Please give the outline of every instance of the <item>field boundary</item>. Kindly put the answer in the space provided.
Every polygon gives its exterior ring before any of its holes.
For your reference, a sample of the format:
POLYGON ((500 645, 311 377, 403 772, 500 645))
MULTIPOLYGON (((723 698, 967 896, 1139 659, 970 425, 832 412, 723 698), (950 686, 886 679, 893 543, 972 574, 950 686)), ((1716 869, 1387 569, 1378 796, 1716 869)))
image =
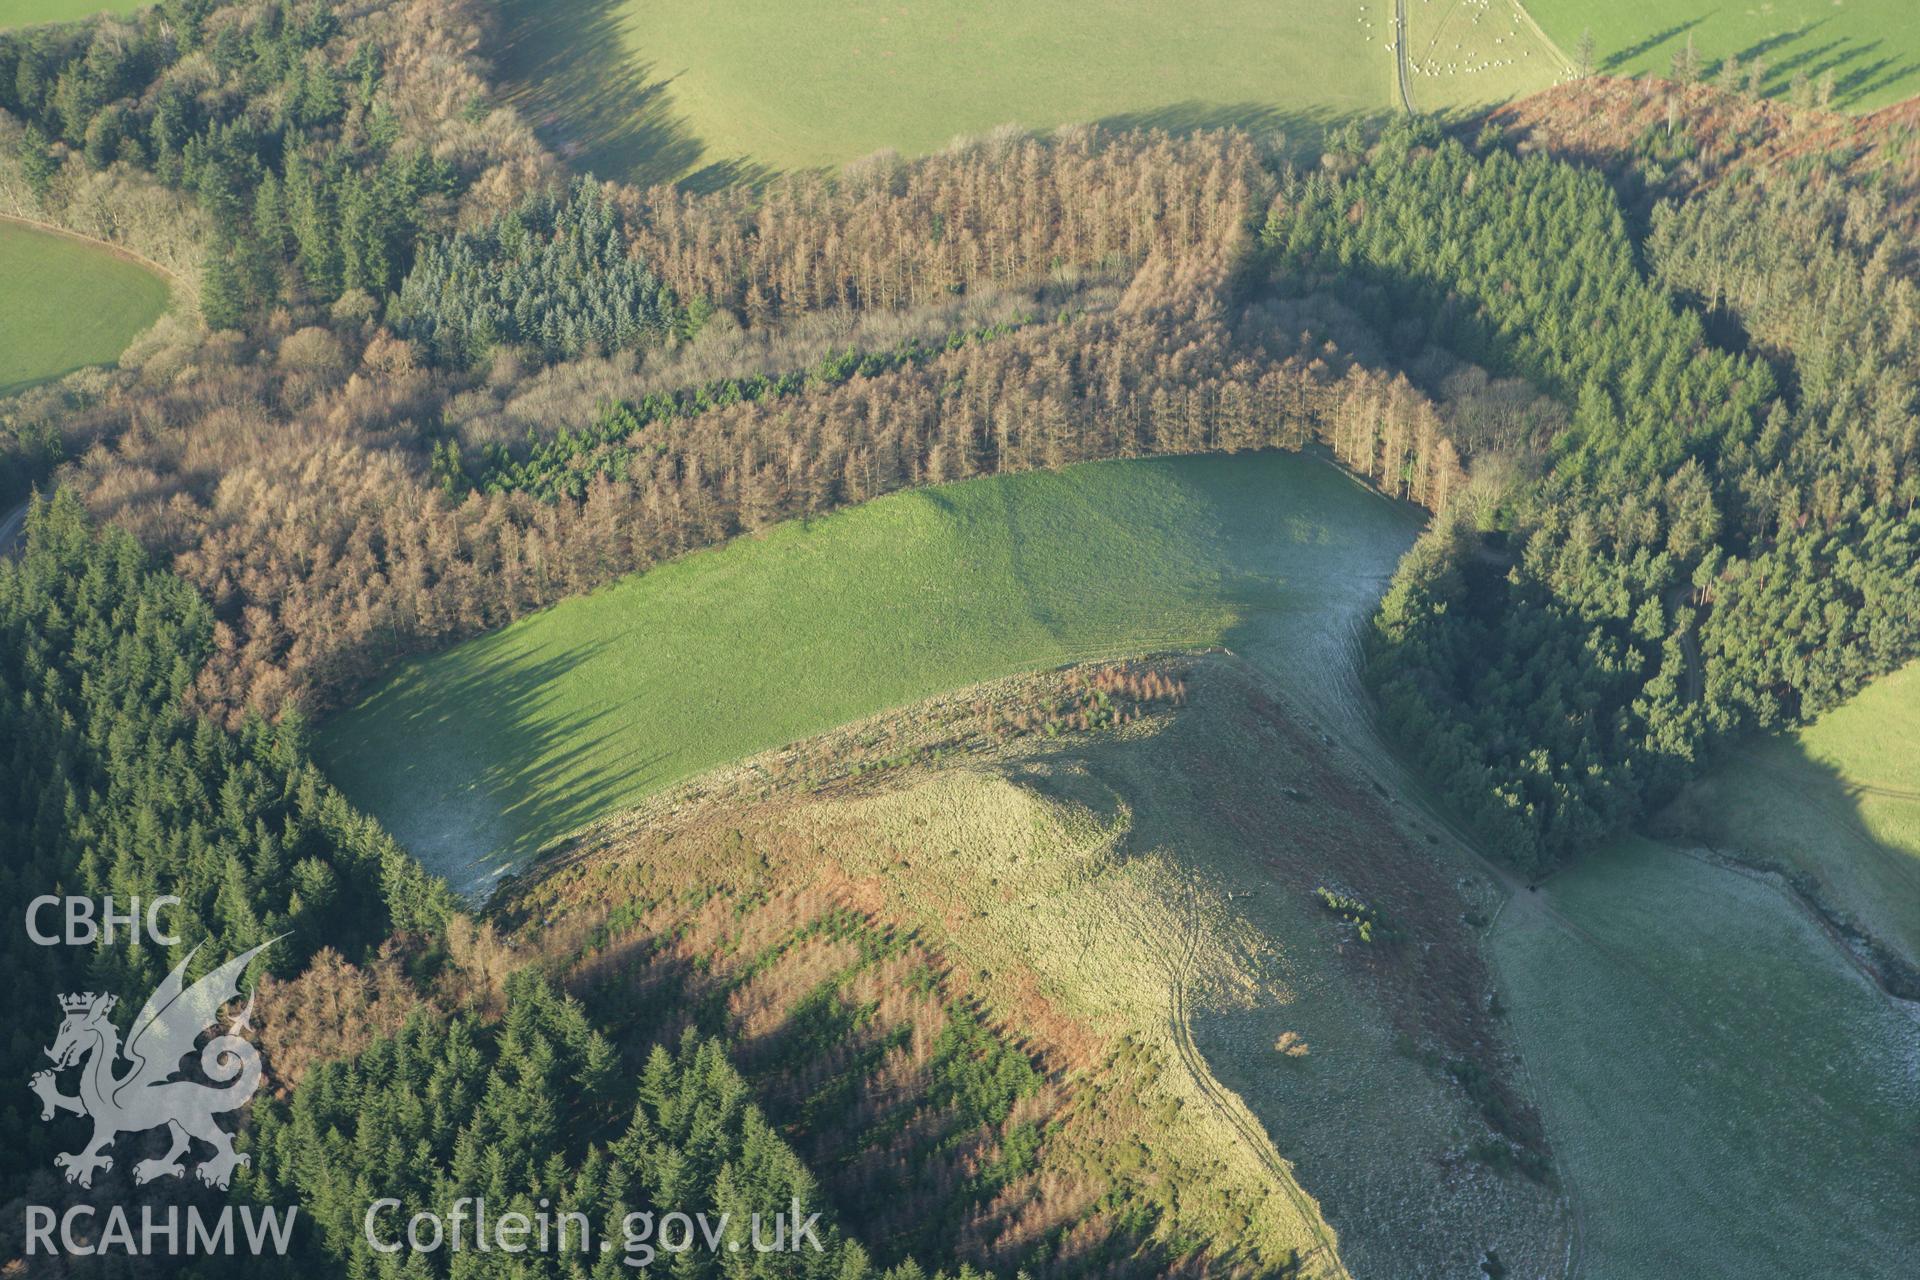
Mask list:
MULTIPOLYGON (((1813 924, 1847 963, 1863 977, 1871 989, 1896 1011, 1920 1022, 1920 1003, 1908 1000, 1887 989, 1883 977, 1855 950, 1846 931, 1840 927, 1821 902, 1798 889, 1778 870, 1749 861, 1736 852, 1705 844, 1687 845, 1659 839, 1660 844, 1703 865, 1741 876, 1764 886, 1791 904, 1813 924)), ((1883 945, 1879 939, 1870 939, 1876 945, 1883 945)))
POLYGON ((63 237, 101 248, 159 275, 170 284, 170 292, 188 292, 187 283, 178 273, 123 245, 81 233, 54 223, 7 213, 0 213, 0 223, 11 224, 63 237))
POLYGON ((1572 60, 1558 45, 1532 15, 1522 0, 1514 0, 1514 7, 1553 58, 1559 62, 1562 73, 1571 76, 1577 71, 1572 60))

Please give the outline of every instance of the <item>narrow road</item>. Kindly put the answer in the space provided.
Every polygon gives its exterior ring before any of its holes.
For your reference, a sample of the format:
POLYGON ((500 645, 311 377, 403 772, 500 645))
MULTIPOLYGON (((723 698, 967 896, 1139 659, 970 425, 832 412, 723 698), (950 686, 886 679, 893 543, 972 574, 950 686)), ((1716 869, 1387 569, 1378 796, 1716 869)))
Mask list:
POLYGON ((0 518, 0 555, 12 555, 23 531, 30 500, 24 500, 0 518))
POLYGON ((1201 925, 1197 907, 1189 902, 1186 941, 1171 986, 1170 1032, 1180 1063, 1187 1069, 1209 1106, 1225 1121, 1293 1204, 1298 1214, 1313 1230, 1318 1244, 1299 1259, 1303 1264, 1323 1260, 1324 1273, 1336 1280, 1353 1280, 1332 1239, 1321 1227, 1322 1211, 1300 1185, 1291 1163, 1281 1155, 1264 1127, 1255 1119, 1240 1096, 1217 1080, 1193 1036, 1187 993, 1196 971, 1201 925))
POLYGON ((1416 114, 1411 100, 1406 7, 1406 0, 1395 0, 1395 49, 1398 90, 1403 108, 1408 115, 1416 114))
MULTIPOLYGON (((1696 628, 1691 627, 1680 636, 1686 668, 1686 697, 1690 703, 1698 703, 1704 698, 1704 668, 1696 628)), ((1666 617, 1672 619, 1683 607, 1692 607, 1690 585, 1678 582, 1667 591, 1662 601, 1666 617)), ((1704 609, 1696 607, 1696 625, 1699 616, 1704 616, 1704 609)))

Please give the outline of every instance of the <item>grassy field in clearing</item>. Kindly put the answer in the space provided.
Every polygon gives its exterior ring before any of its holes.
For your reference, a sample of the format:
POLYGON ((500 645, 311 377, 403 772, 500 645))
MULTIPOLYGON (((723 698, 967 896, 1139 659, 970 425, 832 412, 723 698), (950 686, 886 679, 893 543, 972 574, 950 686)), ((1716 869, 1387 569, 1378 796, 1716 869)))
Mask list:
POLYGON ((331 776, 432 869, 469 891, 527 860, 543 844, 700 770, 950 688, 1091 657, 1238 642, 1256 629, 1282 647, 1329 634, 1342 642, 1364 618, 1417 528, 1416 518, 1314 458, 1269 453, 1089 464, 1064 471, 985 479, 889 497, 809 523, 798 522, 663 566, 401 668, 357 705, 320 726, 315 745, 331 776))
POLYGON ((1920 93, 1920 26, 1910 0, 1766 0, 1762 3, 1718 4, 1692 0, 1677 5, 1668 0, 1526 0, 1526 7, 1563 51, 1573 54, 1584 30, 1593 32, 1596 70, 1615 75, 1668 74, 1673 54, 1683 49, 1689 37, 1710 71, 1731 54, 1747 64, 1761 57, 1769 67, 1763 87, 1769 95, 1785 92, 1797 71, 1816 81, 1829 70, 1835 77, 1834 105, 1851 110, 1872 109, 1920 93))
POLYGON ((1883 678, 1803 729, 1744 745, 1733 759, 1693 785, 1667 819, 1690 837, 1742 857, 1810 877, 1821 900, 1891 947, 1911 965, 1920 966, 1920 732, 1920 663, 1883 678))
POLYGON ((576 165, 605 175, 665 181, 707 169, 710 177, 838 164, 886 147, 916 155, 1009 122, 1032 128, 1099 121, 1180 128, 1234 123, 1309 138, 1341 120, 1396 111, 1391 0, 1373 0, 1361 10, 1343 0, 1210 0, 1200 6, 1129 0, 1088 5, 1059 0, 943 0, 906 6, 894 0, 747 0, 723 6, 669 0, 509 0, 503 66, 531 117, 576 165))
POLYGON ((1800 907, 1774 885, 1696 860, 1671 847, 1634 839, 1592 857, 1509 903, 1490 939, 1513 1022, 1581 1219, 1581 1274, 1597 1280, 1666 1280, 1672 1276, 1826 1275, 1865 1278, 1909 1276, 1920 1259, 1920 1028, 1858 972, 1800 907))
POLYGON ((167 305, 168 286, 160 276, 110 251, 72 238, 0 220, 0 395, 83 367, 113 362, 135 336, 155 321, 167 305))

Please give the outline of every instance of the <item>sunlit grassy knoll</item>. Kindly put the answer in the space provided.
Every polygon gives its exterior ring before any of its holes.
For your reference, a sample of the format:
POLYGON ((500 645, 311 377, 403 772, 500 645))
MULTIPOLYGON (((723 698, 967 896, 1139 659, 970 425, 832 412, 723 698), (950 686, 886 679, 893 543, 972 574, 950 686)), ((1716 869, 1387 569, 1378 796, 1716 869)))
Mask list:
POLYGON ((1282 637, 1268 646, 1304 655, 1314 637, 1345 639, 1363 618, 1417 526, 1414 517, 1312 458, 1274 453, 1092 464, 1054 473, 987 479, 893 496, 810 523, 796 522, 653 570, 400 669, 362 702, 320 727, 316 746, 331 776, 432 868, 472 891, 558 836, 700 770, 891 707, 991 677, 1104 655, 1235 642, 1258 627, 1282 637))
MULTIPOLYGON (((1475 1055, 1497 1069, 1501 1034, 1486 1007, 1490 983, 1467 922, 1493 911, 1491 882, 1394 823, 1392 809, 1234 659, 1158 660, 1181 683, 1181 706, 1160 702, 1119 728, 1064 729, 1052 694, 1071 676, 1022 677, 944 697, 701 777, 595 829, 509 895, 505 916, 562 950, 623 904, 671 901, 724 920, 806 885, 938 951, 1000 1022, 1071 1064, 1064 1077, 1077 1099, 1048 1141, 1062 1178, 1120 1187, 1122 1201, 1156 1205, 1174 1239, 1208 1241, 1222 1265, 1303 1254, 1311 1276, 1334 1274, 1332 1247, 1355 1275, 1470 1274, 1491 1242, 1521 1275, 1547 1271, 1565 1244, 1552 1190, 1467 1155, 1489 1130, 1445 1064, 1475 1055), (1314 896, 1327 881, 1366 899, 1393 921, 1397 939, 1362 942, 1314 896), (1275 1051, 1287 1031, 1308 1047, 1298 1058, 1275 1051)), ((651 906, 645 928, 675 938, 684 934, 651 906)))
POLYGON ((168 286, 160 276, 108 250, 73 238, 0 220, 0 394, 87 366, 112 362, 138 333, 153 323, 167 305, 168 286))
POLYGON ((1780 889, 1650 842, 1629 840, 1511 901, 1491 939, 1514 1025, 1581 1215, 1581 1273, 1599 1280, 1667 1280, 1672 1276, 1824 1275, 1869 1278, 1910 1276, 1920 1253, 1920 1180, 1914 1177, 1915 1140, 1920 1137, 1920 1028, 1873 987, 1780 889))

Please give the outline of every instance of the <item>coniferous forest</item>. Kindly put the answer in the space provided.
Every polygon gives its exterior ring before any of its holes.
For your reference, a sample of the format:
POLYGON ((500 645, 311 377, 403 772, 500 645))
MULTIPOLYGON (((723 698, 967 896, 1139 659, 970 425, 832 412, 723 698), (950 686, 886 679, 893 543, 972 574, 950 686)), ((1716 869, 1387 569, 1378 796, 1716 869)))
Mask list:
POLYGON ((679 322, 673 297, 640 260, 629 257, 624 229, 607 195, 582 177, 562 202, 542 192, 477 234, 461 234, 426 247, 406 277, 388 316, 399 335, 419 343, 434 359, 468 366, 502 345, 530 348, 548 361, 578 356, 590 348, 608 354, 662 338, 679 322))
POLYGON ((1903 297, 1887 294, 1890 350, 1869 321, 1864 352, 1821 338, 1835 316, 1805 307, 1790 321, 1774 292, 1860 297, 1892 274, 1886 242, 1845 245, 1838 210, 1787 218, 1783 196, 1726 188, 1682 210, 1661 206, 1650 239, 1656 270, 1643 282, 1622 210, 1602 178, 1547 159, 1390 138, 1348 178, 1307 178, 1264 231, 1283 290, 1335 289, 1388 317, 1410 348, 1442 338, 1462 355, 1556 392, 1570 418, 1551 438, 1504 441, 1528 477, 1474 523, 1440 521, 1383 604, 1370 670, 1389 722, 1427 758, 1517 861, 1536 871, 1577 853, 1669 797, 1727 734, 1777 727, 1827 708, 1910 657, 1915 645, 1915 394, 1902 334, 1912 315, 1903 297), (1732 307, 1770 346, 1739 357, 1714 347, 1689 297, 1720 304, 1729 245, 1774 238, 1792 224, 1817 257, 1739 255, 1756 307, 1732 307), (1456 235, 1422 239, 1407 228, 1453 222, 1456 235))

